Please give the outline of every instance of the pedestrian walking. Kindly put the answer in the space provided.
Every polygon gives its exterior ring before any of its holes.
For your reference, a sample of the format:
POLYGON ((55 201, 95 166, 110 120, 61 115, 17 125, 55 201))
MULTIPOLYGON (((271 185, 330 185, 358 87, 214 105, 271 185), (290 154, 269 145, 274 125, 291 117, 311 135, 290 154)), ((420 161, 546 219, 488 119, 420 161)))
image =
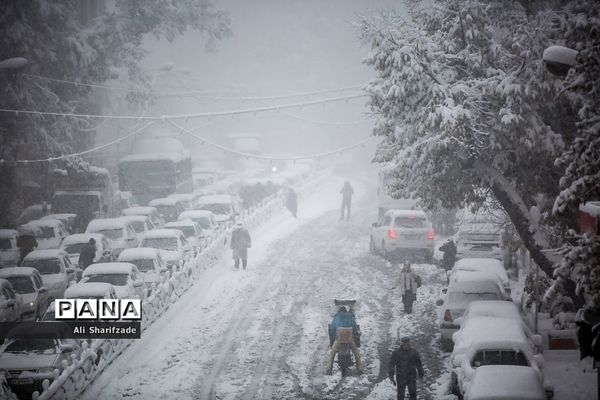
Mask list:
POLYGON ((247 268, 247 251, 251 246, 251 239, 248 231, 242 227, 241 222, 238 222, 235 228, 232 232, 230 244, 233 253, 233 257, 235 264, 235 268, 239 269, 240 260, 241 258, 243 270, 247 268))
POLYGON ((424 372, 420 356, 416 349, 411 346, 409 337, 402 337, 401 344, 397 349, 393 351, 390 359, 388 375, 390 380, 397 388, 397 400, 404 400, 406 388, 408 388, 409 396, 410 400, 417 400, 416 380, 417 376, 421 380, 424 376, 424 372))
POLYGON ((291 188, 288 188, 288 190, 286 196, 286 206, 288 209, 292 214, 294 218, 297 218, 297 195, 295 191, 291 188))
POLYGON ((411 270, 411 266, 409 262, 405 262, 402 267, 398 280, 393 288, 400 288, 405 313, 409 314, 412 313, 414 300, 415 302, 417 290, 421 285, 421 278, 411 270))
POLYGON ((87 244, 83 247, 79 256, 78 263, 79 268, 83 271, 90 265, 92 264, 96 255, 96 242, 94 238, 90 238, 87 244))
POLYGON ((341 215, 340 220, 344 220, 344 211, 347 210, 346 215, 346 219, 349 220, 351 213, 351 204, 352 198, 354 191, 349 181, 345 181, 344 185, 341 190, 342 198, 341 215))
POLYGON ((18 236, 16 244, 20 251, 20 263, 22 263, 25 256, 34 250, 38 245, 38 243, 36 239, 31 232, 25 231, 27 232, 23 232, 18 236))

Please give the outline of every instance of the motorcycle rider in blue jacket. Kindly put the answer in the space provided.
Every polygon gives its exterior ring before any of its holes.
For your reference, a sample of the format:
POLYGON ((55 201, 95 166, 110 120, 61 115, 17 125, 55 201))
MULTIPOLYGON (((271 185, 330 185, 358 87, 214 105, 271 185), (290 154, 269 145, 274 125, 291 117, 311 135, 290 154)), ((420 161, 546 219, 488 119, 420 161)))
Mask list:
MULTIPOLYGON (((352 328, 354 332, 357 328, 356 320, 353 314, 347 310, 346 306, 340 306, 331 323, 331 328, 332 332, 335 336, 335 339, 332 345, 329 355, 326 373, 329 375, 332 373, 332 369, 335 356, 338 350, 340 344, 338 338, 337 332, 338 328, 352 328)), ((362 365, 359 351, 353 338, 352 338, 349 344, 355 357, 357 369, 359 373, 362 372, 362 365)))

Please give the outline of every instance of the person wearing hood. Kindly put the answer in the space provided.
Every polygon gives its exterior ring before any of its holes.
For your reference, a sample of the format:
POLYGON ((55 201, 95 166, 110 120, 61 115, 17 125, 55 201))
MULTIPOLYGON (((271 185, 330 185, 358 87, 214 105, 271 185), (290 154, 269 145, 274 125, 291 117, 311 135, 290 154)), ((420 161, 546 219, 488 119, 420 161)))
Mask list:
POLYGON ((247 256, 248 250, 251 246, 251 239, 248 231, 242 227, 241 222, 238 222, 234 230, 232 231, 230 245, 232 251, 236 269, 239 269, 240 261, 241 260, 243 269, 246 269, 247 265, 247 256))

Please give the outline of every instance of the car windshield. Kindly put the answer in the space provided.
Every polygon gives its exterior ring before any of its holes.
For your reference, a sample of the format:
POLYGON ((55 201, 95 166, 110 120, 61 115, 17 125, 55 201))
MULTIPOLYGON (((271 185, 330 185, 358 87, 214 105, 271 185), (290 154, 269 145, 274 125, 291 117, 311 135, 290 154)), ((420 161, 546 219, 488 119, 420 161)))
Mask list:
POLYGON ((87 275, 85 282, 102 282, 111 284, 115 286, 127 286, 128 276, 127 274, 96 274, 94 275, 87 275))
POLYGON ((177 229, 183 232, 186 238, 189 238, 194 236, 195 235, 195 231, 193 227, 189 226, 179 226, 173 229, 177 229))
POLYGON ((8 238, 3 238, 1 239, 0 240, 0 251, 9 250, 12 248, 10 239, 8 238))
POLYGON ((483 292, 474 292, 476 293, 471 292, 467 293, 463 292, 449 292, 448 297, 449 302, 454 303, 469 303, 474 301, 485 300, 499 300, 499 296, 495 293, 483 292))
POLYGON ((477 367, 487 365, 509 365, 530 366, 527 359, 523 352, 505 349, 499 349, 497 350, 485 350, 477 352, 473 358, 471 365, 476 368, 477 367))
POLYGON ((145 231, 145 225, 143 221, 132 221, 132 226, 133 226, 136 233, 144 233, 145 231))
POLYGON ((201 205, 201 209, 203 210, 207 210, 212 212, 215 214, 223 215, 224 214, 230 214, 231 210, 230 209, 230 205, 228 204, 218 203, 215 203, 211 204, 205 204, 201 205))
POLYGON ((8 344, 5 351, 9 353, 30 353, 30 352, 46 354, 53 354, 57 352, 57 347, 54 339, 23 338, 16 339, 12 339, 11 343, 8 344))
POLYGON ((55 319, 55 311, 47 311, 43 316, 41 320, 44 321, 54 321, 55 319))
POLYGON ((132 263, 138 267, 139 271, 144 272, 153 271, 155 270, 154 265, 154 263, 152 259, 140 259, 136 260, 129 260, 128 262, 132 263))
POLYGON ((61 272, 60 263, 58 259, 32 259, 24 261, 22 266, 27 267, 31 267, 37 269, 40 274, 44 275, 53 274, 57 274, 61 272))
POLYGON ((123 237, 123 229, 121 228, 117 228, 113 229, 106 229, 98 231, 98 233, 104 234, 107 238, 111 240, 115 240, 119 239, 123 237))
POLYGON ((32 280, 28 277, 24 276, 15 276, 13 277, 9 277, 7 278, 12 285, 15 292, 19 294, 33 293, 35 291, 32 280))
POLYGON ((395 227, 408 228, 427 228, 427 223, 426 219, 414 216, 400 216, 395 218, 394 223, 395 227))
POLYGON ((54 228, 52 227, 41 227, 40 230, 40 234, 36 235, 37 238, 42 239, 47 239, 54 238, 55 236, 54 228))
POLYGON ((150 247, 170 251, 177 251, 178 247, 177 238, 167 237, 165 238, 147 238, 143 240, 142 247, 150 247))
POLYGON ((69 254, 81 254, 81 253, 83 249, 87 244, 88 243, 72 243, 74 244, 66 245, 63 249, 69 254))

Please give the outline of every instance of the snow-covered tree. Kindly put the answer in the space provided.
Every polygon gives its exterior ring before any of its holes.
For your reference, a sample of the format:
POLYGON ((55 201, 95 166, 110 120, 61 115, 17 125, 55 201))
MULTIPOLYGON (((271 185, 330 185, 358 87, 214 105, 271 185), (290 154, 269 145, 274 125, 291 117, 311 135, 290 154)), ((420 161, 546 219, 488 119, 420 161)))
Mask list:
MULTIPOLYGON (((0 17, 0 61, 13 57, 24 57, 30 61, 26 68, 19 70, 0 70, 0 108, 77 113, 99 113, 94 87, 68 84, 59 80, 86 83, 105 83, 116 68, 127 71, 130 87, 126 88, 129 101, 142 102, 151 99, 149 80, 139 63, 144 56, 142 42, 145 36, 152 35, 170 40, 189 29, 201 31, 209 42, 226 37, 229 33, 228 16, 215 8, 214 0, 185 0, 176 2, 161 0, 90 1, 4 0, 0 17), (98 9, 96 17, 83 19, 80 12, 86 6, 106 4, 105 9, 98 9), (38 76, 57 79, 51 81, 38 76)), ((0 223, 4 223, 15 191, 14 162, 16 158, 41 158, 91 147, 94 139, 93 130, 83 129, 98 122, 59 117, 6 113, 0 113, 0 159, 5 160, 0 167, 0 223)), ((40 163, 36 175, 44 177, 51 168, 40 163)))
MULTIPOLYGON (((561 191, 554 205, 554 212, 561 214, 577 208, 580 204, 594 200, 600 200, 600 20, 600 5, 597 1, 587 0, 576 0, 568 3, 564 10, 565 31, 564 44, 578 51, 576 65, 570 71, 565 83, 567 93, 577 111, 577 128, 575 136, 568 144, 565 151, 557 161, 557 165, 564 167, 564 174, 560 181, 561 191)), ((596 307, 600 307, 600 236, 574 235, 576 243, 567 253, 557 273, 561 274, 571 274, 576 267, 580 273, 580 287, 588 294, 588 298, 596 307)))
POLYGON ((383 137, 375 156, 375 161, 394 165, 395 181, 392 187, 397 196, 415 195, 427 206, 441 201, 445 207, 478 206, 492 195, 504 209, 536 263, 548 274, 552 274, 552 264, 540 250, 550 244, 543 228, 544 217, 552 210, 545 200, 557 196, 559 171, 553 162, 563 149, 562 124, 566 100, 554 100, 560 83, 548 79, 540 56, 549 43, 554 43, 561 27, 556 13, 539 7, 532 1, 525 10, 520 3, 512 2, 510 6, 498 1, 446 0, 434 2, 434 6, 412 14, 411 21, 392 13, 361 21, 362 39, 372 47, 365 63, 376 69, 377 77, 365 88, 371 96, 370 106, 378 118, 374 134, 383 137))

